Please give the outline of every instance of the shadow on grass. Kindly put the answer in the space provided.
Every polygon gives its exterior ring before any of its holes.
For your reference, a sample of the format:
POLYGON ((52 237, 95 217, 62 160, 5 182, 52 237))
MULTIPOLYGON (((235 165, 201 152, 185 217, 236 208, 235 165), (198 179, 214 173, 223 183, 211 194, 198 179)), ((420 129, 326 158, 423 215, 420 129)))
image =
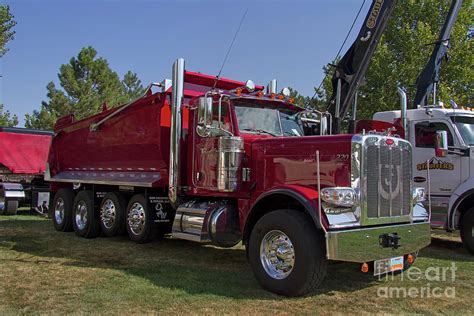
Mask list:
POLYGON ((461 262, 473 262, 474 258, 463 245, 461 241, 449 239, 445 239, 440 237, 432 237, 430 246, 426 248, 421 251, 421 256, 424 257, 435 259, 449 260, 461 262))
MULTIPOLYGON (((45 220, 26 219, 15 221, 0 221, 0 248, 9 249, 32 257, 19 256, 0 260, 33 262, 41 265, 50 263, 81 268, 100 268, 121 271, 126 275, 142 278, 161 288, 178 289, 190 294, 208 294, 238 299, 274 299, 279 297, 260 288, 246 259, 245 250, 241 247, 223 249, 181 240, 166 238, 142 245, 134 244, 125 236, 110 238, 83 239, 72 233, 62 233, 54 231, 51 222, 45 220)), ((375 285, 377 281, 375 277, 359 272, 359 264, 343 263, 329 263, 326 280, 312 295, 324 294, 331 296, 338 292, 352 292, 375 285)), ((452 257, 456 260, 472 260, 463 248, 451 242, 439 241, 435 239, 432 245, 421 252, 420 256, 434 258, 452 257)))

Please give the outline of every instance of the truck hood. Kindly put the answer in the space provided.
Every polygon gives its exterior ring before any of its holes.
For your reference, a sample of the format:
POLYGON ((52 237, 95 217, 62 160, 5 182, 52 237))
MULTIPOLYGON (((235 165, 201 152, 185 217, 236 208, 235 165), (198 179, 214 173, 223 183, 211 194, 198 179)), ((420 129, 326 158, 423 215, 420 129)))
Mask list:
POLYGON ((336 186, 350 186, 351 148, 352 135, 347 135, 321 136, 289 137, 248 137, 244 135, 246 155, 251 156, 251 173, 255 173, 252 179, 256 179, 256 191, 264 191, 283 184, 295 184, 317 187, 317 165, 316 153, 319 152, 321 187, 336 186))

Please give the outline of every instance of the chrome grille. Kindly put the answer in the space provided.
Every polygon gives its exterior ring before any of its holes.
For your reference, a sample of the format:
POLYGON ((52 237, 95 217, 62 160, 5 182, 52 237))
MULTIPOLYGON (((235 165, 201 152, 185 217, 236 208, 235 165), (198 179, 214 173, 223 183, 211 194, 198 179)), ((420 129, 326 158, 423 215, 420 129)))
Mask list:
POLYGON ((358 156, 362 157, 358 162, 353 158, 352 165, 353 172, 352 177, 353 183, 359 186, 361 200, 362 214, 362 220, 365 224, 392 222, 403 219, 401 217, 411 216, 411 146, 406 140, 378 135, 370 135, 354 137, 353 151, 358 151, 358 156), (357 173, 360 178, 360 183, 353 182, 357 173))

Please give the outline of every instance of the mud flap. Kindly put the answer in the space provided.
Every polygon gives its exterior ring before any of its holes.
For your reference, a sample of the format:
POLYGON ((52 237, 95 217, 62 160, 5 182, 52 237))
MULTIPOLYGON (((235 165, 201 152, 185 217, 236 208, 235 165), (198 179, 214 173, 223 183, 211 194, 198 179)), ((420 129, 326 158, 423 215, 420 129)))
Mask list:
POLYGON ((151 213, 153 214, 153 221, 158 229, 166 233, 170 233, 172 228, 172 224, 175 216, 175 211, 171 205, 168 197, 159 196, 151 194, 147 196, 151 213))

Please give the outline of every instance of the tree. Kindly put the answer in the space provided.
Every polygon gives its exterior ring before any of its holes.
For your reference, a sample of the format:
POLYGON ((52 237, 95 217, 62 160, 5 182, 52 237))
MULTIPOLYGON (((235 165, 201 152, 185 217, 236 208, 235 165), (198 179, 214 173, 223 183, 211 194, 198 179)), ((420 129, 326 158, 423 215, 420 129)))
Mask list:
POLYGON ((5 4, 1 4, 0 7, 0 58, 9 50, 6 48, 6 44, 10 41, 14 39, 15 31, 12 30, 16 23, 13 19, 15 17, 10 13, 9 6, 5 4))
MULTIPOLYGON (((436 42, 450 6, 452 0, 426 0, 422 1, 408 0, 403 0, 398 2, 393 15, 382 38, 366 76, 367 84, 361 88, 358 101, 359 105, 358 117, 369 118, 377 111, 398 109, 397 85, 406 88, 409 102, 413 102, 416 90, 416 80, 419 74, 429 59, 434 46, 432 43, 436 42)), ((472 70, 474 63, 474 56, 472 52, 472 40, 470 36, 470 30, 474 16, 474 10, 469 2, 465 1, 460 11, 450 37, 449 61, 442 64, 437 92, 438 98, 446 103, 451 99, 455 99, 458 104, 463 105, 472 104, 472 92, 474 77, 472 70)))
POLYGON ((146 89, 142 86, 141 82, 138 78, 137 74, 133 73, 129 71, 124 75, 124 79, 122 81, 123 88, 125 89, 125 93, 128 97, 130 99, 135 99, 139 97, 144 93, 146 89))
POLYGON ((145 90, 142 85, 136 74, 129 71, 125 74, 124 79, 121 81, 117 73, 111 70, 106 59, 97 57, 97 53, 95 49, 91 47, 84 47, 76 57, 71 58, 69 63, 61 65, 58 76, 61 89, 58 89, 53 82, 48 83, 47 88, 47 93, 48 101, 43 101, 40 110, 36 110, 31 114, 25 116, 25 127, 44 129, 52 129, 56 120, 60 117, 72 113, 77 120, 100 112, 104 103, 110 106, 117 106, 128 102, 140 96, 145 90))
POLYGON ((17 125, 18 123, 18 117, 15 115, 11 115, 11 114, 7 109, 5 112, 3 104, 0 104, 0 126, 5 127, 13 127, 17 125))
MULTIPOLYGON (((399 102, 396 90, 397 86, 406 88, 410 103, 415 95, 415 85, 417 77, 430 57, 433 47, 430 43, 436 42, 450 6, 452 0, 399 0, 391 18, 377 48, 365 77, 367 83, 360 87, 358 95, 358 119, 371 118, 374 112, 397 109, 399 102)), ((438 85, 438 99, 447 103, 451 99, 455 99, 459 105, 471 106, 473 102, 474 73, 472 70, 474 66, 474 59, 472 37, 472 31, 474 15, 474 8, 469 1, 465 1, 460 11, 450 37, 449 62, 443 64, 441 68, 440 81, 438 85)), ((326 106, 332 91, 330 80, 334 70, 326 65, 323 69, 326 75, 323 86, 317 95, 318 104, 326 106)))

